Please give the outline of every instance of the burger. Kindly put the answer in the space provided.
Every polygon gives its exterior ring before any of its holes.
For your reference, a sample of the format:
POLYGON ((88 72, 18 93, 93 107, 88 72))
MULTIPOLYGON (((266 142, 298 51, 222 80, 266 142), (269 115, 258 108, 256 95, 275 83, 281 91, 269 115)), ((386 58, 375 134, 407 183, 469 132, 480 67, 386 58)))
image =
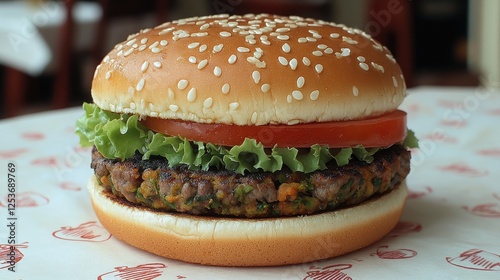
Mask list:
POLYGON ((416 139, 406 125, 406 113, 397 109, 406 95, 405 81, 400 68, 389 50, 362 31, 333 23, 295 16, 253 15, 240 16, 220 15, 175 20, 131 35, 107 54, 95 71, 91 91, 93 102, 82 105, 85 115, 77 120, 76 131, 83 146, 92 146, 91 165, 93 172, 88 187, 94 211, 104 227, 117 238, 133 246, 164 257, 194 263, 221 266, 270 266, 303 263, 334 257, 365 247, 382 238, 395 226, 403 210, 407 193, 405 178, 410 170, 410 148, 416 146, 416 139))

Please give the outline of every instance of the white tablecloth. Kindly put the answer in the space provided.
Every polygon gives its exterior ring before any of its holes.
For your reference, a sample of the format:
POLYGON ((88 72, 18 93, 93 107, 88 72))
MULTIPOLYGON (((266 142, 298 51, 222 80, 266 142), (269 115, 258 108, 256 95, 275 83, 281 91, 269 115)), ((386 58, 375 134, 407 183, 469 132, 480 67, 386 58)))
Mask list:
POLYGON ((88 178, 91 174, 89 149, 81 149, 73 132, 75 120, 82 115, 82 110, 77 108, 38 114, 0 121, 0 245, 0 279, 251 279, 305 279, 309 280, 356 279, 500 279, 500 93, 471 88, 417 88, 410 90, 410 95, 400 107, 408 112, 408 126, 415 131, 420 140, 421 149, 413 151, 412 171, 407 180, 410 191, 405 211, 396 229, 383 239, 364 249, 336 258, 302 265, 262 268, 225 268, 200 266, 162 258, 133 248, 117 240, 102 228, 92 210, 85 186, 88 178), (16 272, 8 271, 9 229, 7 174, 8 163, 16 164, 17 192, 15 244, 16 272))
MULTIPOLYGON (((60 28, 66 16, 65 8, 62 1, 17 1, 0 2, 0 64, 15 68, 31 75, 37 75, 53 65, 57 50, 60 28)), ((76 2, 73 11, 73 15, 75 23, 75 33, 74 47, 81 50, 88 49, 93 41, 95 26, 101 15, 101 9, 97 3, 87 2, 76 2)))

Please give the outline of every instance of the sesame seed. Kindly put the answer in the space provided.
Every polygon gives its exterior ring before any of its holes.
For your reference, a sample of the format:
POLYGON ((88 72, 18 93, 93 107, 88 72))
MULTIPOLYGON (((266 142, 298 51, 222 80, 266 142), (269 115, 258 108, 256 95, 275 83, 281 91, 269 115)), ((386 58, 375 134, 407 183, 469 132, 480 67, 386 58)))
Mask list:
POLYGON ((145 82, 144 78, 141 78, 141 79, 136 86, 136 90, 139 91, 140 91, 144 88, 145 82))
POLYGON ((208 60, 206 59, 201 61, 200 62, 197 67, 200 71, 202 69, 208 64, 208 60))
POLYGON ((170 28, 164 29, 159 32, 158 35, 161 35, 159 36, 164 35, 170 33, 173 29, 172 27, 170 28))
POLYGON ((127 46, 131 46, 136 42, 136 38, 134 38, 132 39, 126 43, 127 46))
POLYGON ((397 79, 393 76, 392 75, 392 79, 394 87, 397 88, 398 87, 398 83, 397 79))
POLYGON ((289 125, 295 125, 299 123, 300 123, 300 121, 296 119, 295 120, 291 120, 286 123, 289 125))
POLYGON ((180 39, 189 37, 191 36, 187 33, 183 31, 183 32, 173 37, 174 40, 176 41, 180 39))
POLYGON ((349 48, 341 48, 342 54, 341 52, 341 56, 349 56, 351 51, 349 48))
POLYGON ((279 56, 278 59, 279 63, 284 66, 287 66, 288 65, 288 61, 285 57, 279 56))
POLYGON ((149 48, 152 49, 158 46, 159 42, 157 41, 156 41, 151 45, 150 44, 149 48))
POLYGON ((206 23, 200 26, 200 30, 205 30, 209 28, 209 25, 210 24, 206 23))
POLYGON ((188 102, 194 102, 196 100, 197 94, 196 87, 195 89, 194 87, 190 89, 187 95, 187 98, 188 102))
POLYGON ((297 68, 298 64, 297 59, 294 58, 290 60, 289 64, 291 69, 294 70, 297 68))
POLYGON ((251 121, 254 125, 255 124, 257 120, 257 115, 258 117, 257 112, 253 112, 251 117, 251 121))
POLYGON ((260 82, 261 76, 259 71, 253 71, 252 76, 252 78, 257 85, 260 82))
POLYGON ((332 54, 333 53, 333 49, 332 48, 328 48, 324 50, 324 53, 327 54, 332 54))
POLYGON ((380 51, 383 51, 383 49, 381 45, 377 43, 376 42, 373 46, 372 44, 373 48, 374 48, 380 51))
POLYGON ((301 100, 303 99, 303 95, 301 91, 295 90, 293 91, 292 92, 292 97, 297 100, 301 100))
POLYGON ((203 52, 207 50, 207 48, 208 48, 206 44, 204 44, 199 47, 199 52, 203 52))
POLYGON ((231 55, 228 59, 228 63, 230 64, 234 64, 237 60, 237 56, 233 54, 234 55, 231 55))
POLYGON ((203 107, 208 109, 209 108, 211 107, 213 103, 213 99, 210 97, 206 99, 205 99, 203 103, 203 107))
POLYGON ((103 62, 108 63, 110 60, 110 56, 108 55, 106 55, 103 60, 103 62))
POLYGON ((279 28, 274 31, 282 33, 280 32, 286 32, 290 31, 290 28, 279 28))
POLYGON ((167 91, 169 98, 172 99, 176 96, 175 95, 174 91, 170 88, 168 88, 167 91))
POLYGON ((117 52, 117 56, 122 56, 123 54, 123 50, 121 50, 117 52))
POLYGON ((317 39, 321 39, 322 37, 323 36, 318 33, 314 33, 313 36, 313 37, 317 39))
POLYGON ((130 49, 123 53, 123 54, 125 57, 131 54, 134 50, 135 49, 131 48, 130 49))
POLYGON ((112 70, 108 71, 107 71, 105 75, 105 79, 108 80, 109 80, 111 76, 112 70))
POLYGON ((245 47, 238 47, 237 50, 238 52, 245 53, 250 52, 250 49, 245 47))
POLYGON ((361 56, 358 56, 357 59, 359 62, 365 62, 366 61, 365 57, 361 56))
POLYGON ((263 43, 265 45, 271 45, 271 42, 267 40, 262 40, 261 43, 263 43))
POLYGON ((326 50, 324 49, 328 48, 328 46, 324 44, 321 44, 317 46, 319 48, 317 49, 326 50))
POLYGON ((288 103, 292 103, 293 99, 294 98, 290 95, 287 96, 287 101, 288 103))
POLYGON ((303 64, 306 66, 310 66, 311 62, 310 61, 307 57, 303 57, 302 60, 303 64))
POLYGON ((395 95, 393 95, 391 102, 394 104, 397 102, 398 96, 396 93, 395 95))
POLYGON ((298 88, 302 88, 304 86, 305 82, 305 78, 302 76, 300 76, 297 80, 297 86, 298 88))
POLYGON ((352 38, 345 36, 342 37, 342 38, 344 42, 349 43, 347 44, 351 44, 354 45, 359 43, 357 41, 352 39, 352 38))
POLYGON ((376 63, 372 62, 371 61, 371 65, 376 69, 382 73, 386 72, 385 71, 384 67, 376 63))
POLYGON ((229 93, 230 89, 230 85, 227 83, 225 83, 222 87, 222 93, 225 94, 229 93))
POLYGON ((371 39, 373 37, 371 35, 363 31, 362 33, 361 31, 361 35, 367 39, 371 39))
POLYGON ((290 46, 286 43, 282 45, 282 49, 285 53, 289 53, 291 50, 290 46))
POLYGON ((154 53, 159 53, 160 51, 160 49, 158 48, 153 48, 150 50, 154 53))
POLYGON ((358 96, 359 94, 359 89, 355 86, 354 85, 352 91, 354 96, 358 96))
POLYGON ((222 71, 220 67, 216 66, 215 68, 214 66, 214 70, 213 72, 215 76, 220 77, 222 73, 222 71))
POLYGON ((232 111, 237 110, 239 108, 240 104, 241 103, 235 102, 233 102, 229 104, 229 109, 232 111))
POLYGON ((268 92, 270 89, 270 85, 268 84, 263 84, 261 87, 261 91, 264 93, 268 92))
POLYGON ((287 35, 279 35, 278 34, 277 39, 287 41, 285 40, 289 40, 290 37, 287 35))
POLYGON ((307 41, 308 40, 304 37, 300 37, 299 39, 298 37, 298 42, 301 43, 306 43, 307 41))
POLYGON ((141 69, 142 70, 140 71, 145 72, 149 66, 149 63, 150 62, 146 61, 142 64, 141 69))
POLYGON ((315 71, 319 74, 323 72, 323 65, 321 64, 316 64, 315 67, 315 71))
POLYGON ((310 95, 310 99, 313 100, 313 101, 318 99, 319 95, 319 90, 315 90, 311 92, 310 95))
POLYGON ((309 42, 317 42, 317 39, 312 37, 306 37, 306 40, 309 42))
POLYGON ((148 47, 146 45, 142 45, 137 49, 140 51, 142 51, 148 47))
POLYGON ((140 43, 142 44, 146 44, 148 42, 148 38, 144 38, 142 39, 141 39, 140 43))
POLYGON ((193 49, 198 47, 200 44, 199 42, 193 42, 192 44, 191 42, 188 46, 189 49, 193 49))
POLYGON ((260 59, 261 58, 263 54, 262 50, 254 52, 254 57, 258 59, 260 59))
POLYGON ((161 40, 160 43, 161 46, 165 46, 169 44, 168 43, 166 40, 161 40))
POLYGON ((215 45, 213 48, 213 52, 212 50, 213 53, 217 53, 221 51, 222 51, 224 45, 222 44, 217 44, 219 45, 215 45))
POLYGON ((203 37, 208 36, 208 32, 195 32, 197 33, 193 33, 192 32, 191 37, 203 37))
POLYGON ((320 50, 316 50, 311 53, 315 56, 319 56, 318 57, 323 55, 323 52, 319 51, 320 50))
POLYGON ((396 61, 394 57, 390 54, 386 54, 386 56, 391 62, 396 63, 396 61))
POLYGON ((187 88, 189 82, 187 80, 183 79, 182 79, 178 82, 178 86, 177 84, 179 90, 183 90, 187 88))
POLYGON ((231 35, 231 33, 226 31, 223 31, 218 34, 222 37, 230 37, 231 35))
POLYGON ((171 104, 170 106, 169 104, 169 109, 174 112, 178 111, 179 107, 179 106, 171 104))
POLYGON ((370 70, 369 69, 369 67, 366 63, 362 62, 360 63, 359 64, 360 68, 361 68, 366 71, 370 70))
POLYGON ((194 64, 195 63, 197 62, 197 58, 193 56, 190 56, 188 59, 189 62, 194 64))
POLYGON ((331 32, 330 37, 335 39, 340 37, 341 36, 337 33, 332 33, 331 32))

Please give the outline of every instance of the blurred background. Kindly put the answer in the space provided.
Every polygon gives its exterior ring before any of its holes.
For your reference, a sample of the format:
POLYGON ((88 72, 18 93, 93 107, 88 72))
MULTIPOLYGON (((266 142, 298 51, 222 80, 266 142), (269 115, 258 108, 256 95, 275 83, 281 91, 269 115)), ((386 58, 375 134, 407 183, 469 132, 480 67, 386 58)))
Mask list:
POLYGON ((0 117, 4 118, 30 113, 81 105, 83 101, 90 101, 90 84, 95 67, 106 53, 117 43, 126 39, 127 35, 162 22, 185 17, 224 13, 235 14, 256 13, 260 12, 311 17, 337 22, 362 29, 386 45, 394 54, 402 68, 409 87, 425 86, 475 86, 500 87, 500 1, 496 0, 271 0, 146 0, 139 1, 124 0, 0 0, 0 117))

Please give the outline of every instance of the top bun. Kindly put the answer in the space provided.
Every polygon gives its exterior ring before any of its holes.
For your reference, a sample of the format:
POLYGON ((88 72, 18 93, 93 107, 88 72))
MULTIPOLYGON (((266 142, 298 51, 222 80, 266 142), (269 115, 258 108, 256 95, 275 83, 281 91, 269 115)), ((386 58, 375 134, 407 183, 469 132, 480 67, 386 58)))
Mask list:
POLYGON ((392 111, 400 105, 406 93, 406 88, 402 72, 389 50, 360 30, 333 23, 294 16, 289 17, 262 14, 238 16, 219 15, 184 19, 165 23, 152 29, 143 30, 117 45, 103 60, 96 70, 92 86, 92 96, 95 103, 104 110, 170 119, 177 119, 205 123, 218 123, 242 125, 289 124, 357 119, 392 111))

